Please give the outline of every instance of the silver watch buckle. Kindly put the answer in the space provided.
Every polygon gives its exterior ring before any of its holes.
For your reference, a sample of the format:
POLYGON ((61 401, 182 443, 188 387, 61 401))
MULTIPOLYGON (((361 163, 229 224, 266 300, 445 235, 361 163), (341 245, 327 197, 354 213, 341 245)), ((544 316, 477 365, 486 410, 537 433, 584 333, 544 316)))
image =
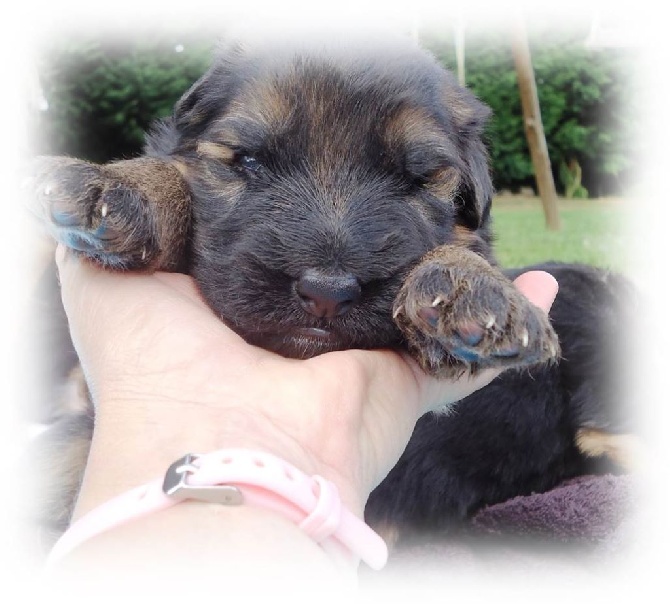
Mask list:
POLYGON ((186 484, 186 477, 199 469, 192 464, 199 456, 195 454, 188 454, 172 463, 166 472, 162 488, 163 492, 170 498, 181 500, 190 499, 228 505, 239 505, 243 503, 243 493, 234 486, 225 484, 219 485, 197 486, 186 484))

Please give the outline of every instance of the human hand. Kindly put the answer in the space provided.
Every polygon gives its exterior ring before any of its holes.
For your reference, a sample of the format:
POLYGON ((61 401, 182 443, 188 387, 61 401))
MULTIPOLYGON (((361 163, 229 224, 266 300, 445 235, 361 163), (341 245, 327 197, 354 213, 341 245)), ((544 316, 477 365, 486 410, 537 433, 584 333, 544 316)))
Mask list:
MULTIPOLYGON (((108 467, 103 477, 88 473, 75 515, 83 513, 124 490, 159 476, 172 461, 187 452, 204 453, 224 447, 261 449, 278 455, 308 474, 318 474, 335 483, 345 504, 361 517, 367 496, 395 464, 407 444, 417 419, 427 411, 456 402, 490 382, 500 371, 487 371, 472 379, 467 375, 457 381, 439 381, 426 376, 408 356, 389 351, 345 351, 325 354, 306 361, 290 360, 249 345, 223 324, 202 300, 191 277, 174 274, 122 274, 103 271, 59 249, 58 259, 63 299, 70 327, 96 406, 97 428, 90 456, 104 456, 108 467), (140 451, 144 464, 133 463, 140 451)), ((556 280, 545 272, 531 272, 518 277, 516 285, 534 303, 548 312, 557 290, 556 280)))

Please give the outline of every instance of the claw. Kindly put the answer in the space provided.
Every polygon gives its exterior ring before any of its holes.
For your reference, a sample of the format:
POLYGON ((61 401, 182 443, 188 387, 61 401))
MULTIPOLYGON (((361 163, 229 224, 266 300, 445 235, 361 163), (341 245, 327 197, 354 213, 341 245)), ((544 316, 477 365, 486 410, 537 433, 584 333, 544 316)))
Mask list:
POLYGON ((101 207, 100 210, 101 215, 103 218, 107 216, 108 212, 108 206, 105 202, 101 207))
POLYGON ((434 308, 444 301, 442 297, 441 296, 437 296, 433 301, 431 304, 431 307, 434 308))
POLYGON ((529 341, 529 334, 528 332, 525 328, 524 330, 521 337, 521 343, 524 348, 528 347, 529 341))
POLYGON ((512 358, 517 357, 519 353, 519 349, 515 347, 510 347, 501 349, 491 355, 497 358, 512 358))
POLYGON ((486 329, 490 329, 491 328, 495 325, 496 321, 496 320, 495 316, 491 315, 490 315, 485 325, 486 329))

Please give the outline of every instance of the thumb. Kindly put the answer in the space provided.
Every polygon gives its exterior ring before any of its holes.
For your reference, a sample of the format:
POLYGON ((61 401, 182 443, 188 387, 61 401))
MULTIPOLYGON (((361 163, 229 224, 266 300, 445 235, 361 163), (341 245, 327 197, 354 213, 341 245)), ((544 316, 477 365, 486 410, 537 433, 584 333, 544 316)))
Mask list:
POLYGON ((548 313, 553 303, 558 292, 559 287, 555 278, 550 274, 544 271, 536 271, 527 271, 519 276, 514 282, 517 288, 535 305, 548 313))

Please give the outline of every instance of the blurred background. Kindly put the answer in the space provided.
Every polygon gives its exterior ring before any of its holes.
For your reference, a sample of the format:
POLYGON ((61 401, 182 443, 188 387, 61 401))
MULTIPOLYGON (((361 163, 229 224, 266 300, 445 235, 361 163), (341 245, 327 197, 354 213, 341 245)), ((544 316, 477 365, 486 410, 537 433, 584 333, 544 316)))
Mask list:
MULTIPOLYGON (((550 260, 587 263, 626 272, 631 246, 625 216, 639 192, 639 140, 635 133, 640 127, 641 102, 636 47, 623 43, 598 13, 587 13, 559 28, 553 15, 528 13, 508 22, 510 27, 487 24, 458 13, 441 24, 409 19, 399 31, 427 49, 493 110, 485 135, 490 155, 490 168, 497 191, 492 211, 497 259, 504 267, 517 267, 550 260), (523 125, 530 119, 542 125, 534 134, 543 134, 550 192, 540 190, 537 159, 530 151, 532 141, 523 125), (523 106, 521 80, 530 77, 540 114, 531 117, 523 106), (523 54, 529 62, 525 74, 518 63, 523 54), (556 215, 552 223, 547 203, 556 215)), ((155 120, 170 115, 177 100, 207 69, 218 44, 233 34, 225 27, 173 27, 136 28, 125 34, 119 28, 106 36, 91 28, 63 28, 58 34, 44 38, 36 48, 30 103, 32 116, 27 144, 29 154, 67 155, 101 163, 138 156, 143 152, 144 136, 155 120)), ((24 409, 33 409, 38 420, 52 412, 42 402, 61 385, 76 361, 59 298, 60 294, 52 264, 53 242, 47 237, 30 245, 42 248, 25 328, 26 359, 45 357, 39 367, 43 376, 32 389, 34 404, 26 404, 26 390, 22 393, 24 409), (54 354, 40 355, 39 350, 50 350, 54 354)), ((85 400, 85 393, 67 391, 52 399, 85 400)))
MULTIPOLYGON (((349 9, 343 20, 375 20, 394 12, 395 24, 431 52, 493 110, 486 137, 497 194, 493 207, 497 255, 503 266, 521 266, 548 259, 589 263, 626 272, 644 285, 651 302, 639 325, 645 340, 639 360, 638 402, 650 426, 658 426, 657 442, 664 442, 669 410, 665 385, 656 383, 667 371, 666 302, 656 293, 658 275, 665 272, 664 181, 666 93, 649 94, 649 72, 657 87, 668 85, 657 75, 663 58, 643 32, 665 35, 663 17, 640 1, 628 8, 593 2, 530 3, 525 15, 526 35, 560 222, 559 228, 549 228, 526 135, 513 36, 502 18, 508 3, 486 2, 473 19, 454 2, 441 2, 439 10, 415 8, 422 2, 376 3, 368 11, 362 0, 351 3, 320 3, 320 18, 349 9), (649 183, 650 172, 659 182, 649 183)), ((218 40, 226 37, 232 3, 221 1, 216 17, 208 18, 196 1, 174 8, 165 3, 142 10, 139 2, 118 2, 64 11, 64 1, 39 11, 27 8, 19 43, 9 37, 4 56, 22 72, 26 93, 7 115, 26 116, 25 122, 16 118, 18 151, 8 145, 9 160, 31 154, 65 154, 100 162, 140 155, 145 131, 155 119, 169 115, 177 98, 206 70, 218 40), (30 57, 25 69, 18 57, 30 57)), ((49 419, 43 400, 66 367, 63 356, 40 357, 40 351, 56 349, 64 337, 43 291, 58 292, 57 282, 42 279, 42 260, 54 257, 49 241, 36 264, 26 260, 44 243, 24 235, 29 231, 9 222, 6 255, 22 286, 5 313, 7 352, 3 361, 9 376, 6 399, 20 401, 20 418, 39 422, 49 419), (28 357, 28 372, 21 364, 28 357)), ((634 597, 662 565, 666 522, 652 525, 657 539, 635 566, 644 582, 628 581, 634 597)), ((268 1, 245 6, 243 17, 280 28, 297 14, 283 15, 285 3, 268 1)), ((1 441, 13 452, 24 437, 12 412, 1 441)), ((618 590, 622 581, 611 581, 618 590)))
MULTIPOLYGON (((526 35, 561 222, 559 229, 546 229, 524 123, 513 37, 508 30, 458 15, 436 27, 423 19, 408 22, 406 30, 493 110, 486 137, 497 196, 494 205, 494 224, 498 237, 498 258, 503 265, 514 266, 549 259, 586 262, 621 269, 625 264, 626 245, 617 226, 622 223, 623 198, 637 194, 640 152, 636 131, 640 130, 641 101, 637 51, 601 13, 588 11, 559 27, 553 14, 525 14, 526 35)), ((175 102, 207 68, 217 43, 226 36, 226 32, 172 28, 134 29, 132 35, 101 36, 82 28, 51 37, 38 48, 30 139, 31 152, 40 154, 69 155, 100 162, 136 156, 142 152, 144 133, 156 119, 170 114, 175 102)))

